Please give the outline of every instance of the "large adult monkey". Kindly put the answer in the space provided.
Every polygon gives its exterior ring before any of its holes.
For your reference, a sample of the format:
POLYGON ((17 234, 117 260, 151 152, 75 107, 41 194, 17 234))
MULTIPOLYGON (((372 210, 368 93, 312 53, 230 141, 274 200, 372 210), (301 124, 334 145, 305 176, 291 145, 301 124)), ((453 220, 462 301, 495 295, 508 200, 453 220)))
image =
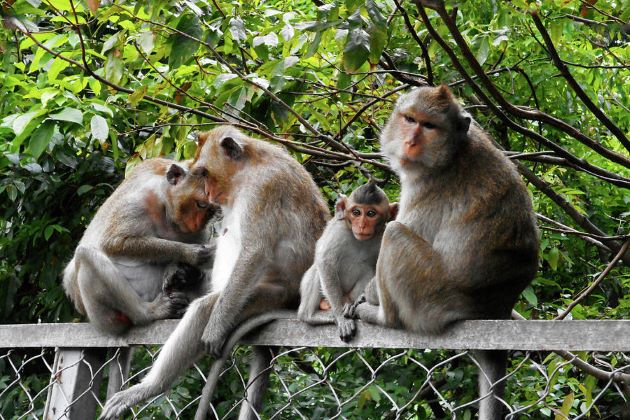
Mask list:
POLYGON ((182 274, 202 283, 203 274, 196 267, 212 262, 213 248, 206 245, 208 238, 206 224, 218 208, 208 205, 202 178, 190 176, 187 163, 157 158, 139 163, 99 209, 85 231, 72 259, 64 270, 63 287, 79 312, 86 315, 92 324, 102 331, 118 335, 133 325, 143 325, 155 320, 181 315, 190 298, 185 291, 176 289, 182 274), (187 264, 179 269, 177 263, 187 264))
MULTIPOLYGON (((209 200, 221 206, 224 217, 212 273, 212 292, 193 302, 177 327, 165 344, 152 369, 140 383, 113 396, 107 403, 101 415, 105 420, 119 416, 130 407, 145 399, 165 391, 179 374, 200 357, 205 349, 216 355, 220 354, 227 335, 241 322, 256 315, 275 309, 297 307, 300 279, 313 261, 315 245, 329 217, 328 209, 316 185, 304 168, 280 148, 246 136, 235 128, 223 126, 199 136, 200 143, 193 163, 192 174, 204 177, 209 200)), ((248 399, 257 411, 262 403, 262 390, 256 384, 265 382, 258 379, 254 386, 248 387, 248 399)), ((240 416, 246 418, 254 417, 254 413, 243 403, 240 416)), ((257 376, 258 372, 250 372, 250 381, 257 376)))
MULTIPOLYGON (((537 269, 538 233, 529 195, 514 166, 491 142, 487 136, 462 109, 446 86, 419 88, 401 96, 381 136, 382 151, 401 178, 401 196, 397 219, 386 227, 376 269, 375 285, 366 289, 367 302, 348 307, 346 312, 368 322, 430 334, 439 334, 455 321, 473 319, 508 319, 519 295, 532 279, 537 269)), ((481 397, 479 418, 485 420, 502 419, 502 405, 496 397, 502 397, 504 385, 496 382, 505 376, 507 352, 503 351, 484 351, 476 353, 482 369, 479 380, 481 397)))

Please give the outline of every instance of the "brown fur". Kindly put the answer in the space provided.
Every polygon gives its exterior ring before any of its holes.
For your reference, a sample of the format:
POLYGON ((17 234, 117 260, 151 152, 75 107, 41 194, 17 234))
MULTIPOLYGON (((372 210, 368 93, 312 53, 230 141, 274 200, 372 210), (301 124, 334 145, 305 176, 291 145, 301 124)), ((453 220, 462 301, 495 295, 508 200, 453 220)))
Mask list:
MULTIPOLYGON (((401 176, 401 201, 397 219, 386 227, 376 270, 376 287, 380 309, 370 302, 348 309, 367 321, 429 334, 440 334, 454 322, 469 319, 508 319, 516 301, 537 271, 538 235, 530 198, 513 164, 495 148, 488 137, 461 108, 446 86, 435 88, 419 88, 401 97, 382 133, 381 140, 382 150, 401 176)), ((479 353, 482 365, 493 382, 498 381, 505 371, 505 352, 479 353)), ((481 402, 480 419, 501 419, 501 406, 490 396, 481 402)), ((491 391, 484 379, 480 381, 483 396, 491 391)), ((502 384, 498 384, 493 390, 499 397, 502 392, 502 384)))

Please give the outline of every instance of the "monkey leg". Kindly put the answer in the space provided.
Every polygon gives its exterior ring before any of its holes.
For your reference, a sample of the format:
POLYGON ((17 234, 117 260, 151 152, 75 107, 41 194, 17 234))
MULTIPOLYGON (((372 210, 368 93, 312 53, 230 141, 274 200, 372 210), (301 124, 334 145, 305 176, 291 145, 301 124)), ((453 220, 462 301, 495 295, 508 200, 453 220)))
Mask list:
POLYGON ((498 420, 503 419, 503 405, 499 398, 503 398, 505 386, 505 380, 507 360, 507 351, 499 350, 474 351, 474 356, 479 364, 479 395, 482 399, 479 403, 479 419, 490 420, 498 420))
POLYGON ((320 280, 316 266, 312 265, 305 273, 300 285, 300 303, 297 314, 299 320, 309 323, 312 321, 316 312, 320 307, 320 303, 322 298, 322 294, 320 290, 320 280))
POLYGON ((385 231, 376 269, 376 276, 380 306, 385 325, 393 328, 402 327, 412 331, 436 334, 440 333, 451 323, 462 318, 462 306, 467 303, 448 278, 444 268, 442 256, 432 248, 430 244, 401 223, 395 221, 389 223, 385 231))
POLYGON ((101 419, 113 419, 120 416, 131 407, 146 399, 162 393, 168 389, 181 372, 193 365, 203 354, 203 346, 200 338, 209 319, 215 303, 218 297, 218 293, 211 293, 194 301, 176 328, 166 342, 153 366, 145 378, 138 384, 116 394, 107 402, 101 414, 101 419))
POLYGON ((109 258, 99 250, 91 247, 80 246, 76 248, 75 257, 77 268, 77 282, 87 315, 90 321, 101 330, 115 334, 119 334, 125 331, 133 324, 144 324, 154 319, 150 311, 150 305, 142 300, 109 258))

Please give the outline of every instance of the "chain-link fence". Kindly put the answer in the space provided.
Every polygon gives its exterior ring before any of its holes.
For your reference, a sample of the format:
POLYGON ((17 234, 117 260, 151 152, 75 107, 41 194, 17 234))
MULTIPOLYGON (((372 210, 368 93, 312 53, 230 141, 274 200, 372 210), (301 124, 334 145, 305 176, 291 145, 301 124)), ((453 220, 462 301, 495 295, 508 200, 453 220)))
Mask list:
MULTIPOLYGON (((473 351, 435 350, 380 348, 290 347, 293 343, 287 341, 286 346, 265 347, 272 355, 269 386, 260 417, 272 419, 365 418, 449 418, 466 419, 475 417, 478 402, 477 379, 478 364, 473 351)), ((581 418, 614 419, 629 418, 630 407, 627 403, 628 389, 623 375, 630 373, 630 353, 612 352, 560 352, 511 350, 504 399, 507 417, 512 419, 531 418, 577 419, 581 418)), ((107 383, 112 369, 125 370, 120 358, 121 349, 104 347, 91 349, 13 348, 0 353, 0 418, 91 418, 99 414, 107 397, 107 383)), ((128 418, 193 418, 212 358, 208 357, 183 374, 169 392, 133 408, 128 418)), ((235 418, 245 397, 250 346, 240 346, 233 351, 221 373, 209 413, 216 418, 235 418)), ((127 384, 137 383, 151 366, 161 347, 157 345, 142 345, 135 348, 127 384)))

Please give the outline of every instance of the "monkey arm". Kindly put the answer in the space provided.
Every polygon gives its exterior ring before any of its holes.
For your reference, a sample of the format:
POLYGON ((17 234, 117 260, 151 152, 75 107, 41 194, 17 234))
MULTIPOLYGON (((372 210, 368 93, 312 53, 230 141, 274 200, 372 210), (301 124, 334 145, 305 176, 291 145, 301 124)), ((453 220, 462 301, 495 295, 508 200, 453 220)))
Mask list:
MULTIPOLYGON (((226 287, 221 291, 202 335, 202 339, 207 351, 214 355, 220 354, 225 339, 235 326, 241 319, 240 315, 244 312, 249 301, 254 300, 255 296, 256 286, 268 280, 273 284, 272 271, 264 261, 268 259, 263 245, 256 244, 252 246, 242 248, 226 287)), ((268 305, 273 305, 276 301, 270 300, 268 305)), ((266 306, 263 302, 260 306, 266 306)))
POLYGON ((319 273, 320 283, 324 296, 330 304, 335 317, 341 316, 344 303, 344 295, 339 274, 340 267, 339 266, 340 260, 330 261, 325 259, 317 264, 317 269, 319 273))
POLYGON ((213 253, 211 249, 203 245, 190 244, 149 236, 115 236, 102 242, 102 248, 107 255, 141 259, 142 260, 158 262, 177 261, 185 262, 197 266, 204 265, 213 257, 213 253))
POLYGON ((378 305, 379 303, 377 284, 376 281, 376 277, 373 277, 365 287, 364 292, 365 297, 368 303, 372 304, 373 305, 378 305))

